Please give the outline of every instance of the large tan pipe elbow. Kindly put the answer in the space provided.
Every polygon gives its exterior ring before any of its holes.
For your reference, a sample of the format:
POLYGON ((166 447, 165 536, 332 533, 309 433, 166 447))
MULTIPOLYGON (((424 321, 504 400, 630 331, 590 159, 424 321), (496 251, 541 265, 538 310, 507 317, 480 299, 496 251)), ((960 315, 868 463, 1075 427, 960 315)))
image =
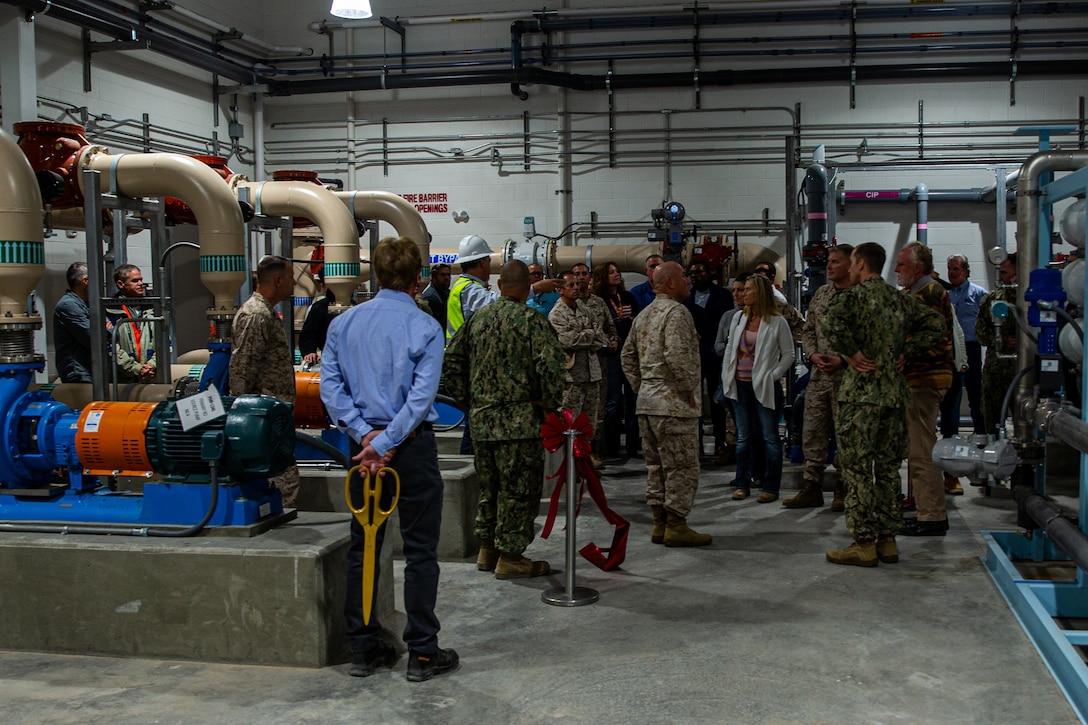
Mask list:
POLYGON ((170 196, 181 199, 192 209, 199 226, 201 280, 213 294, 215 310, 233 310, 236 293, 246 277, 245 244, 245 228, 237 200, 231 190, 211 168, 196 159, 176 154, 158 153, 114 155, 102 152, 98 147, 89 147, 82 155, 79 165, 101 172, 108 179, 115 174, 117 192, 129 197, 170 196))
POLYGON ((14 321, 40 323, 40 316, 28 316, 27 299, 44 274, 44 249, 42 227, 42 201, 33 168, 13 137, 0 128, 0 324, 14 321))
POLYGON ((291 216, 304 217, 315 223, 321 231, 324 242, 324 280, 327 288, 331 289, 338 301, 349 301, 360 277, 359 239, 355 222, 347 208, 327 188, 311 183, 288 181, 238 182, 238 188, 249 188, 251 201, 260 213, 275 216, 291 216))
POLYGON ((424 267, 428 266, 430 258, 430 235, 423 219, 414 206, 401 197, 390 192, 378 191, 345 191, 333 193, 345 204, 356 219, 385 221, 394 227, 399 236, 406 237, 415 242, 419 249, 424 267))

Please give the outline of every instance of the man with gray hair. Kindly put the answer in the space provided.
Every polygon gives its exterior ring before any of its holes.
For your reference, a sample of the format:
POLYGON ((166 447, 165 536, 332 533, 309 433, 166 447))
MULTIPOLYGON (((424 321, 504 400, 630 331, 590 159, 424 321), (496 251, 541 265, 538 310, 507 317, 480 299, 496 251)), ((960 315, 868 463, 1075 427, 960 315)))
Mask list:
POLYGON ((948 528, 947 511, 941 473, 932 462, 932 450, 936 442, 936 425, 940 402, 951 385, 953 361, 953 310, 948 294, 940 283, 932 278, 932 250, 917 241, 905 245, 898 255, 895 270, 902 290, 941 315, 945 321, 945 331, 937 345, 930 345, 907 355, 903 367, 903 373, 910 390, 910 400, 907 407, 907 424, 910 442, 908 458, 908 478, 912 485, 918 516, 904 524, 901 534, 909 536, 944 536, 948 528))

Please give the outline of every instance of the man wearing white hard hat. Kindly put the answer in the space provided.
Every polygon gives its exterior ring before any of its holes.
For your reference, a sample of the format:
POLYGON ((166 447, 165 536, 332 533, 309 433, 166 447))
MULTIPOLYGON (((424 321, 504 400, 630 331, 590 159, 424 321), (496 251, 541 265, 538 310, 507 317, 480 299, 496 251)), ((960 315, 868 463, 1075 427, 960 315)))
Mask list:
MULTIPOLYGON (((451 287, 447 303, 447 317, 446 334, 447 342, 456 332, 475 312, 498 299, 500 295, 498 291, 492 291, 488 282, 491 275, 491 256, 493 252, 484 239, 477 235, 470 235, 463 238, 458 245, 458 255, 457 262, 461 268, 461 274, 451 287)), ((542 280, 531 285, 531 296, 555 291, 556 285, 555 280, 542 280)))

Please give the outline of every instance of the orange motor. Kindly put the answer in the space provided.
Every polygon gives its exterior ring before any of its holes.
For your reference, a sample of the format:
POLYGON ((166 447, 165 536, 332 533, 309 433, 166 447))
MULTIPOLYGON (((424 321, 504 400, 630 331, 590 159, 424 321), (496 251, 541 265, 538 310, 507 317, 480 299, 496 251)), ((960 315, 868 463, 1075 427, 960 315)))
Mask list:
POLYGON ((146 475, 153 470, 146 451, 145 434, 149 420, 158 403, 140 403, 99 401, 91 403, 81 410, 75 440, 78 457, 88 475, 120 475, 133 476, 146 475))
POLYGON ((320 390, 320 372, 295 372, 296 399, 294 409, 294 423, 296 428, 325 429, 329 427, 328 417, 321 399, 320 390))

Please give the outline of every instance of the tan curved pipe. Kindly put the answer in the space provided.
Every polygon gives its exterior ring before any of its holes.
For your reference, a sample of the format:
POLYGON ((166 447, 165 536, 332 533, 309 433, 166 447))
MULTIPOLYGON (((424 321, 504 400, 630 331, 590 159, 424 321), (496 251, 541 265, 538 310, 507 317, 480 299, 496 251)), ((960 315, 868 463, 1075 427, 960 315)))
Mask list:
MULTIPOLYGON (((399 236, 407 237, 416 243, 424 266, 430 266, 430 235, 423 219, 414 206, 398 195, 383 191, 360 191, 340 191, 334 193, 347 207, 354 218, 362 220, 382 220, 393 226, 399 236)), ((326 242, 326 262, 329 257, 329 250, 326 242)), ((337 300, 342 299, 338 293, 337 300)))
POLYGON ((44 258, 42 201, 33 168, 13 137, 0 128, 0 245, 10 245, 9 251, 18 257, 9 263, 0 263, 0 321, 34 322, 40 326, 40 315, 28 315, 27 299, 44 274, 44 258))
MULTIPOLYGON (((90 146, 81 153, 79 167, 96 170, 103 175, 102 187, 108 190, 110 174, 116 174, 117 192, 130 197, 145 197, 172 196, 182 200, 191 208, 198 222, 202 282, 213 293, 215 310, 234 310, 236 292, 246 279, 245 246, 245 228, 237 200, 231 190, 211 168, 195 159, 177 154, 157 153, 115 155, 104 152, 100 147, 90 146)), ((78 178, 82 189, 83 178, 81 173, 78 178)))
POLYGON ((322 186, 306 182, 284 181, 254 182, 233 180, 235 187, 248 189, 250 200, 260 213, 275 216, 294 216, 307 218, 315 223, 322 233, 325 250, 325 285, 331 289, 338 300, 349 300, 360 279, 359 242, 356 224, 350 213, 331 191, 322 186))

